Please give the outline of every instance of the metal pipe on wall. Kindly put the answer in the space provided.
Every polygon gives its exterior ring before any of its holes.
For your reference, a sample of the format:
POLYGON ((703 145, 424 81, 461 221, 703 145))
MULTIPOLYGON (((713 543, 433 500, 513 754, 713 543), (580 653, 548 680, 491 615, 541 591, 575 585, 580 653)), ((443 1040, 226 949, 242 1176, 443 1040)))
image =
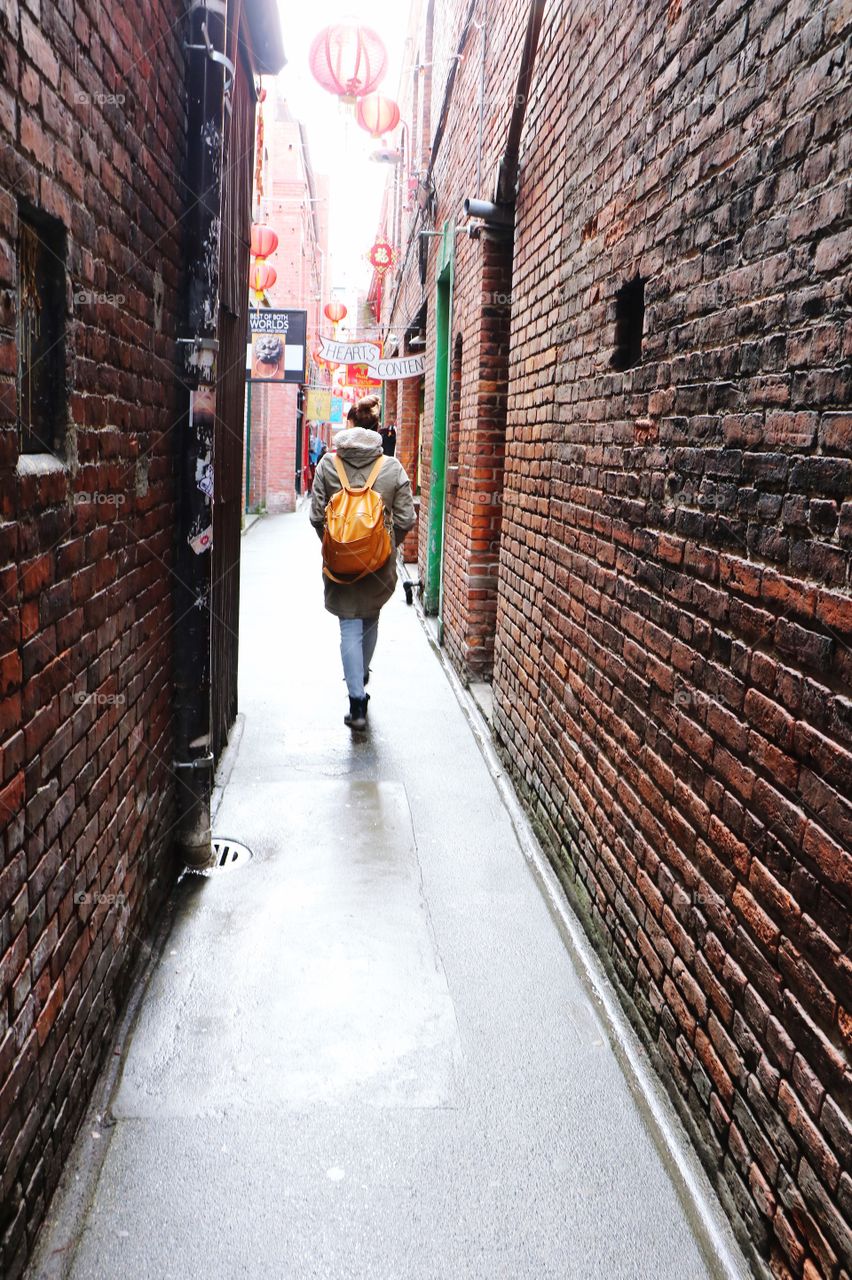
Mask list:
POLYGON ((178 780, 176 837, 179 855, 190 866, 204 866, 212 860, 210 803, 213 775, 211 700, 212 483, 214 461, 221 190, 224 119, 224 84, 229 65, 225 53, 226 7, 222 0, 192 0, 189 16, 186 186, 187 190, 186 240, 187 306, 184 333, 179 340, 184 354, 184 383, 191 389, 180 438, 179 457, 175 603, 177 622, 175 642, 175 769, 178 780))

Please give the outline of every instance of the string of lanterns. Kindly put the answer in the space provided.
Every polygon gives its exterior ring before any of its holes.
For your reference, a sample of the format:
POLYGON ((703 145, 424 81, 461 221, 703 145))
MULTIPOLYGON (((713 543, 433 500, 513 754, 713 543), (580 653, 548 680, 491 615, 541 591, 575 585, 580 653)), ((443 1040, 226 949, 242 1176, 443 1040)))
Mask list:
POLYGON ((394 100, 375 91, 385 75, 388 59, 386 48, 379 35, 371 28, 350 22, 341 22, 325 28, 315 37, 310 49, 309 64, 312 75, 325 90, 336 95, 345 105, 354 106, 357 124, 376 139, 396 128, 400 120, 400 108, 394 100))
POLYGON ((266 291, 276 283, 277 271, 265 260, 277 250, 279 239, 277 233, 270 227, 263 224, 253 223, 251 229, 251 255, 254 260, 250 267, 249 285, 255 296, 255 305, 260 307, 265 301, 266 291))
MULTIPOLYGON (((312 75, 323 88, 336 95, 344 103, 355 108, 357 124, 374 138, 381 138, 399 126, 401 115, 399 105, 391 98, 376 91, 387 69, 387 51, 379 35, 371 28, 352 22, 342 22, 324 28, 315 38, 310 48, 309 64, 312 75)), ((379 237, 367 255, 376 276, 376 313, 380 315, 384 276, 396 264, 396 250, 385 240, 379 237)), ((328 306, 324 313, 330 318, 328 306)))

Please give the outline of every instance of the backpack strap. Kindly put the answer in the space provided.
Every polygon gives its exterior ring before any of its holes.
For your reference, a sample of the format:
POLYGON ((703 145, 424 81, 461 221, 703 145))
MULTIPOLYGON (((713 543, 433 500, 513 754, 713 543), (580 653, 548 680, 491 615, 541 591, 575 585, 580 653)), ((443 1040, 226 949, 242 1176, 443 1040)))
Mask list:
POLYGON ((385 458, 383 454, 378 457, 363 486, 359 487, 353 487, 350 482, 338 453, 333 453, 333 462, 342 486, 347 493, 364 493, 372 488, 382 468, 385 458))
POLYGON ((332 456, 332 461, 342 486, 345 491, 350 492, 349 480, 342 462, 337 451, 332 456))
POLYGON ((365 489, 368 490, 372 488, 379 475, 383 465, 385 456, 384 454, 380 454, 369 474, 365 483, 365 489))

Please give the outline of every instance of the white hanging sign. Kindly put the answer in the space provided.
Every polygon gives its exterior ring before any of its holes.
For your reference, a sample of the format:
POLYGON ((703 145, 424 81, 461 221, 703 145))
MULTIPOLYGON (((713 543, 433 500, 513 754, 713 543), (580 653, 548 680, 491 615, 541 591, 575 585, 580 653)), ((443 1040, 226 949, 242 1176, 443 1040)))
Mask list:
POLYGON ((394 380, 425 375, 425 358, 422 354, 393 358, 383 358, 380 349, 376 344, 368 342, 341 342, 320 336, 320 358, 330 363, 339 364, 362 364, 367 366, 369 377, 376 380, 394 380))

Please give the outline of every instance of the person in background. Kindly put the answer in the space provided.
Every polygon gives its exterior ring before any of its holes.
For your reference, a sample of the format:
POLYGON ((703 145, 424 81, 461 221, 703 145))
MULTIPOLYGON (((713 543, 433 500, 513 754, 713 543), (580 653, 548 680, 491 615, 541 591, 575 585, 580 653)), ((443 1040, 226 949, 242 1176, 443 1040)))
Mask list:
MULTIPOLYGON (((365 687, 369 679, 371 662, 376 645, 380 610, 393 596, 396 583, 396 547, 415 523, 415 513, 409 480, 399 460, 386 456, 373 487, 383 501, 386 525, 391 536, 392 552, 381 568, 352 582, 334 582, 324 573, 325 608, 339 619, 341 656, 350 704, 344 723, 352 729, 366 728, 368 695, 365 687)), ((346 427, 335 435, 333 443, 350 485, 354 488, 364 485, 376 462, 383 455, 383 441, 379 433, 380 411, 378 396, 369 396, 358 401, 349 411, 346 427)), ((327 454, 320 460, 314 479, 310 519, 318 535, 322 539, 327 503, 342 487, 331 455, 327 454)))
POLYGON ((380 428, 380 433, 382 440, 383 453, 388 456, 395 456, 397 434, 395 424, 388 424, 380 428))
POLYGON ((318 464, 324 454, 327 450, 327 445, 313 429, 310 436, 308 456, 309 461, 308 480, 308 492, 312 491, 315 472, 318 464))

